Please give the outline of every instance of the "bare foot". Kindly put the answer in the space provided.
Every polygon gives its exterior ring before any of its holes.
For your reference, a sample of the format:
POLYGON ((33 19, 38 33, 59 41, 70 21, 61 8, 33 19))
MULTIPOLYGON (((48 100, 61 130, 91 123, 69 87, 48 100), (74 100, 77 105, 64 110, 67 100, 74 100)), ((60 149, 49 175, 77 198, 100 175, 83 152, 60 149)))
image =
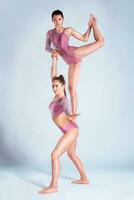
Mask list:
POLYGON ((92 14, 93 20, 94 21, 92 22, 97 23, 97 18, 93 15, 92 14))
POLYGON ((88 24, 91 28, 94 18, 93 13, 92 15, 91 13, 90 18, 88 24))
POLYGON ((73 113, 68 115, 71 117, 76 116, 76 117, 80 115, 80 113, 73 113))
POLYGON ((72 113, 74 114, 69 114, 68 116, 70 121, 73 121, 71 122, 76 123, 76 117, 77 117, 81 114, 79 113, 72 113))
POLYGON ((76 123, 76 116, 73 116, 69 119, 74 123, 76 123))
POLYGON ((87 178, 80 178, 82 179, 72 181, 72 183, 79 184, 89 184, 89 182, 87 178))
POLYGON ((48 187, 47 187, 39 191, 39 193, 44 194, 56 192, 58 192, 57 188, 50 186, 48 187))

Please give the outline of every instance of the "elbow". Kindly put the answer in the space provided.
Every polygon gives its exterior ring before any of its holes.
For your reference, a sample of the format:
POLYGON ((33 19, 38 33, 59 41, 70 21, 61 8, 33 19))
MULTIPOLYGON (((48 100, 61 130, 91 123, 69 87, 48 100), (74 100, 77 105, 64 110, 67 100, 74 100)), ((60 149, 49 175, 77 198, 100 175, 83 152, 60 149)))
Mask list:
POLYGON ((45 51, 49 52, 50 53, 51 53, 51 49, 47 44, 45 47, 45 51))
POLYGON ((48 51, 48 49, 49 48, 45 47, 45 51, 48 51))
POLYGON ((84 42, 88 42, 88 38, 86 38, 85 37, 84 42))
POLYGON ((83 40, 81 41, 87 42, 88 41, 88 37, 83 36, 83 40))
POLYGON ((48 47, 45 47, 45 51, 50 52, 50 51, 48 47))

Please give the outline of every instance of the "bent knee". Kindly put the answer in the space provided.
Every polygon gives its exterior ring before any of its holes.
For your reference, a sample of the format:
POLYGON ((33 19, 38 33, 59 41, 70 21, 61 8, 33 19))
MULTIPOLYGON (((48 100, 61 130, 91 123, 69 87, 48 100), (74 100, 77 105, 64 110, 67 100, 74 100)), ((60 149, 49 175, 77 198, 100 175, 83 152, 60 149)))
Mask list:
POLYGON ((67 152, 68 157, 72 160, 76 158, 77 157, 75 153, 73 153, 67 152))
POLYGON ((53 151, 51 154, 51 159, 53 160, 59 157, 58 152, 57 151, 53 151))
POLYGON ((98 42, 100 49, 103 45, 104 46, 105 41, 103 40, 105 39, 102 39, 98 41, 98 42))

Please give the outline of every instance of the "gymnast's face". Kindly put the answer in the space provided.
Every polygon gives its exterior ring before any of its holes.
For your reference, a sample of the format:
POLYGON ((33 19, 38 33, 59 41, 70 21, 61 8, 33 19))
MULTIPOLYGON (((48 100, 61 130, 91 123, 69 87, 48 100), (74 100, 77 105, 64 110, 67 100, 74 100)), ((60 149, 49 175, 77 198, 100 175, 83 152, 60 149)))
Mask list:
POLYGON ((56 95, 61 95, 65 92, 64 91, 65 86, 63 84, 62 86, 62 82, 61 84, 58 80, 54 80, 52 83, 52 87, 53 91, 56 95))
POLYGON ((63 24, 64 18, 60 15, 54 15, 52 20, 54 24, 55 27, 58 28, 63 26, 63 24))

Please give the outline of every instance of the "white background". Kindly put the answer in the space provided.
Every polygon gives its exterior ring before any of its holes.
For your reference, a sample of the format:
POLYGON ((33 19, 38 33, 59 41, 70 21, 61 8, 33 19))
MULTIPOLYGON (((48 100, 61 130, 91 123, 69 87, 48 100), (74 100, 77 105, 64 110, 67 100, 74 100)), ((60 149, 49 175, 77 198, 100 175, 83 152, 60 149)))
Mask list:
MULTIPOLYGON (((86 164, 86 166, 99 167, 134 167, 134 147, 133 143, 134 139, 133 133, 134 119, 134 94, 133 65, 134 67, 133 54, 133 32, 134 28, 133 19, 133 0, 125 1, 107 1, 103 0, 65 1, 15 1, 3 1, 0 7, 1 18, 0 37, 1 41, 0 48, 0 120, 0 165, 24 165, 44 167, 44 165, 50 164, 50 154, 62 134, 58 128, 52 122, 48 106, 53 97, 50 78, 51 56, 44 50, 46 31, 54 27, 51 21, 51 14, 53 10, 58 9, 63 11, 65 19, 64 26, 70 26, 82 33, 86 31, 90 13, 94 13, 98 20, 98 25, 104 35, 105 41, 105 46, 91 55, 83 59, 78 85, 78 110, 81 114, 78 119, 78 124, 80 128, 77 151, 80 157, 86 164)), ((67 82, 67 77, 68 67, 61 57, 58 64, 58 73, 64 75, 67 82)), ((70 44, 78 46, 84 44, 71 37, 70 44)), ((70 164, 65 157, 64 163, 70 164)), ((92 35, 89 41, 93 41, 92 35)))

